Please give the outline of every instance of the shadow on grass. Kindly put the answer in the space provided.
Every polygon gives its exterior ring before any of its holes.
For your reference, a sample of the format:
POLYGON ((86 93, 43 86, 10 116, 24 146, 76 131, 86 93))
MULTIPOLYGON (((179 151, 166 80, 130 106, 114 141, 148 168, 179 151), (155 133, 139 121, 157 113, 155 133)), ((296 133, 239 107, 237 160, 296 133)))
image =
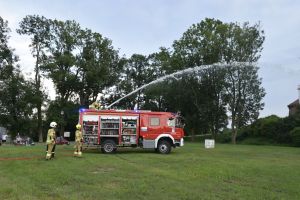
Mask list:
POLYGON ((109 154, 102 153, 100 149, 96 149, 90 150, 92 149, 87 150, 83 150, 83 153, 90 154, 94 154, 111 155, 115 155, 138 154, 148 154, 161 155, 163 156, 177 154, 180 152, 178 151, 173 149, 170 153, 171 154, 161 154, 157 152, 153 149, 149 149, 133 148, 128 148, 124 147, 126 148, 118 148, 116 152, 109 154))
POLYGON ((111 154, 106 154, 101 152, 101 149, 91 149, 83 150, 84 153, 93 154, 101 154, 106 155, 123 154, 127 154, 144 153, 156 153, 155 150, 151 150, 135 148, 125 148, 121 147, 123 148, 118 148, 117 151, 111 154))
MULTIPOLYGON (((25 147, 22 149, 19 147, 21 151, 11 154, 0 156, 0 161, 4 161, 33 160, 37 160, 44 161, 45 159, 46 152, 45 145, 40 145, 39 147, 35 147, 33 148, 29 147, 25 147)), ((87 155, 91 155, 96 154, 104 156, 115 156, 121 158, 119 159, 123 159, 124 158, 117 156, 120 155, 132 155, 136 154, 157 155, 166 156, 165 154, 161 154, 157 153, 154 149, 147 149, 127 147, 121 147, 117 149, 117 151, 111 154, 106 154, 101 152, 101 150, 97 148, 93 149, 89 149, 83 150, 83 154, 87 155)), ((56 156, 54 160, 63 158, 64 157, 74 157, 74 149, 72 145, 66 146, 57 145, 56 148, 56 156)), ((179 152, 172 148, 172 152, 168 155, 175 155, 179 152)), ((7 149, 9 153, 9 151, 11 149, 7 149)), ((14 147, 13 145, 10 147, 14 147)))

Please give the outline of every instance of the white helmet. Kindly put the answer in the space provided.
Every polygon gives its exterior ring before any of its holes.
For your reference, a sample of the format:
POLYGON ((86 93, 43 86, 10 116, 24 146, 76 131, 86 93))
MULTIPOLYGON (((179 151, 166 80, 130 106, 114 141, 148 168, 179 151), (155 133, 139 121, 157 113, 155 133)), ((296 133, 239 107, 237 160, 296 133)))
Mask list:
POLYGON ((50 125, 50 127, 55 128, 57 125, 57 123, 55 122, 51 122, 50 125))

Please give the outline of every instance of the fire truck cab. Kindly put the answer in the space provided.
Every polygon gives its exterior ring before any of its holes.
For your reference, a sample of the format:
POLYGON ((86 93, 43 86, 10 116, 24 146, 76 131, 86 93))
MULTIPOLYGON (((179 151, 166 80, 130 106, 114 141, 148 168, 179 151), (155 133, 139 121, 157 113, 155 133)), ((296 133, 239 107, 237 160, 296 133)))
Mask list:
POLYGON ((180 115, 168 112, 156 112, 137 110, 139 111, 125 110, 100 110, 85 109, 80 110, 79 121, 83 128, 82 129, 84 141, 83 146, 84 150, 90 147, 95 147, 100 148, 103 153, 112 153, 116 151, 118 147, 140 147, 144 149, 155 149, 158 153, 167 154, 171 152, 172 147, 179 147, 184 145, 184 140, 183 121, 180 115))

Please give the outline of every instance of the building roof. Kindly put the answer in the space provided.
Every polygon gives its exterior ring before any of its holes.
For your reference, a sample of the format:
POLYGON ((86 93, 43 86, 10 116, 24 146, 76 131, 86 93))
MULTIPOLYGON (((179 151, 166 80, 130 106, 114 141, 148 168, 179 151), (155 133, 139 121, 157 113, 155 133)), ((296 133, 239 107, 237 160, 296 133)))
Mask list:
POLYGON ((292 107, 300 105, 299 104, 299 99, 296 99, 296 100, 289 104, 288 107, 292 107))

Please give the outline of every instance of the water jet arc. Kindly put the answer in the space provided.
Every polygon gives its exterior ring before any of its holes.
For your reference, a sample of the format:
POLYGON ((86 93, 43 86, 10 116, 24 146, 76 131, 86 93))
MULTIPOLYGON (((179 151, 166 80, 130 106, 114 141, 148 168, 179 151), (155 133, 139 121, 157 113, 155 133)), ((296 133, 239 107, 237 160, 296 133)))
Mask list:
POLYGON ((225 64, 223 63, 217 63, 209 65, 202 65, 185 69, 180 71, 175 72, 171 74, 166 75, 155 80, 138 88, 117 100, 106 107, 106 109, 108 109, 112 106, 119 102, 125 98, 132 95, 140 90, 145 88, 149 86, 166 80, 167 79, 171 78, 178 79, 174 76, 176 76, 184 74, 188 74, 190 73, 208 69, 213 67, 217 67, 222 68, 234 66, 234 67, 247 66, 248 66, 252 63, 244 62, 234 62, 232 63, 225 64))

